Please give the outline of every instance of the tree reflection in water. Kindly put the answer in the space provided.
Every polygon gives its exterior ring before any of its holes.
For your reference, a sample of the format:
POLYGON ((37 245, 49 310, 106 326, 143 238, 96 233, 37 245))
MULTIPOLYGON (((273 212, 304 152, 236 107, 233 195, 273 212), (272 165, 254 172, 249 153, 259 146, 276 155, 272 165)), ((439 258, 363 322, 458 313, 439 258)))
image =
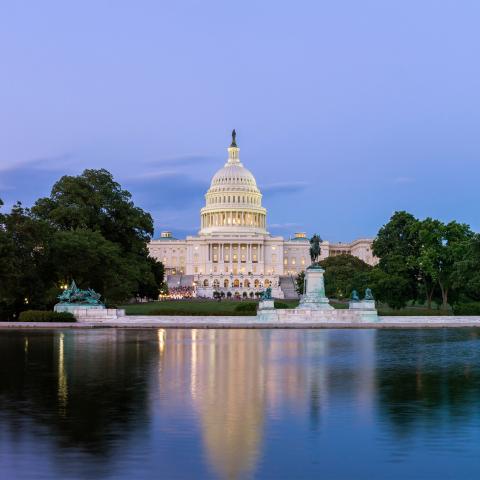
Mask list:
POLYGON ((377 396, 381 411, 386 419, 391 422, 398 434, 406 435, 427 427, 433 431, 443 424, 447 423, 452 426, 468 422, 478 414, 478 404, 480 400, 480 351, 477 346, 480 339, 478 329, 419 329, 418 330, 378 331, 376 339, 376 366, 378 386, 377 396))
MULTIPOLYGON (((147 410, 148 379, 145 374, 145 369, 152 354, 156 352, 155 345, 144 341, 150 334, 140 333, 134 334, 119 330, 110 329, 100 331, 14 332, 3 332, 0 336, 0 350, 3 361, 0 362, 0 409, 11 413, 5 419, 28 418, 49 429, 52 435, 62 448, 75 447, 98 456, 108 455, 115 442, 115 437, 122 438, 138 425, 148 421, 147 410)), ((16 439, 15 430, 21 428, 21 424, 13 421, 7 425, 12 434, 11 438, 16 439)))

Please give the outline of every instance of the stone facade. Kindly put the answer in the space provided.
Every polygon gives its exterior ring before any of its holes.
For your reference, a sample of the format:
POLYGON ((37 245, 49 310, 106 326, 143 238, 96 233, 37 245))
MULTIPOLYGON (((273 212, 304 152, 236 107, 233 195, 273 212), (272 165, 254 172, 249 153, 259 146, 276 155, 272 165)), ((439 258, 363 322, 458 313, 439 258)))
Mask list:
MULTIPOLYGON (((165 265, 169 288, 195 286, 198 296, 212 297, 214 291, 241 297, 253 297, 256 293, 270 286, 274 298, 283 298, 282 279, 286 276, 294 277, 310 265, 309 242, 305 233, 297 233, 291 239, 270 235, 267 230, 266 210, 262 205, 262 195, 251 172, 244 167, 239 158, 240 150, 234 142, 228 149, 228 159, 224 167, 215 174, 205 198, 206 202, 201 211, 201 228, 197 236, 189 236, 183 240, 175 239, 170 232, 162 232, 159 239, 151 241, 149 245, 150 254, 165 265)), ((325 240, 321 245, 321 259, 334 255, 349 253, 372 265, 377 262, 371 251, 372 239, 360 239, 350 243, 331 243, 325 240)))

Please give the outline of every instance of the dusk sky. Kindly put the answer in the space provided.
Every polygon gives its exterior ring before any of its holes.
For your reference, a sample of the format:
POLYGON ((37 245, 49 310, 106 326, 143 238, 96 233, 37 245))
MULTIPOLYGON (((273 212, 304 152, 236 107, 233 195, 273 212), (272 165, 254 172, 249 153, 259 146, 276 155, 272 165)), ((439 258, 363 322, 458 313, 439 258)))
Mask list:
POLYGON ((289 236, 296 231, 317 232, 325 239, 338 242, 373 236, 395 210, 407 210, 420 217, 432 216, 447 221, 455 219, 480 230, 480 4, 479 0, 319 1, 196 1, 4 0, 0 1, 0 196, 8 208, 18 199, 29 207, 37 197, 47 195, 54 181, 64 174, 79 174, 84 168, 107 168, 132 195, 135 203, 153 214, 157 235, 166 228, 179 237, 199 231, 199 214, 211 177, 226 161, 231 129, 236 128, 241 161, 253 172, 262 191, 271 233, 289 236))

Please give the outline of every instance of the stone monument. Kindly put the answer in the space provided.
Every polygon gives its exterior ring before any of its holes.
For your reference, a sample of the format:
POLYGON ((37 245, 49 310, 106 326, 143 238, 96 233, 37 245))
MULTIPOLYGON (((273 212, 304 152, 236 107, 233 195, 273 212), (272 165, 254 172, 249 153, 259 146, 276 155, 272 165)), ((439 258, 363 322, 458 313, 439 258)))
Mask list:
POLYGON ((311 266, 306 269, 304 284, 304 293, 301 298, 298 309, 319 310, 332 310, 333 308, 329 303, 329 299, 325 296, 324 275, 325 270, 320 266, 318 261, 320 256, 320 245, 321 239, 316 233, 310 241, 310 255, 312 263, 311 266))

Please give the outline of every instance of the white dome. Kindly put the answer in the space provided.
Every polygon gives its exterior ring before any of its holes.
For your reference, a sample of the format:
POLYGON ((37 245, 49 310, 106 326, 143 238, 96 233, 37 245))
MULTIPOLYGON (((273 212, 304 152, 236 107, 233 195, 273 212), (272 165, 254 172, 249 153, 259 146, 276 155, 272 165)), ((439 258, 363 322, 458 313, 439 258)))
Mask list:
POLYGON ((232 144, 228 149, 229 156, 226 164, 213 175, 210 187, 205 196, 206 202, 205 206, 201 211, 201 234, 210 234, 239 232, 266 233, 266 210, 261 205, 262 195, 258 188, 253 174, 239 161, 239 150, 233 138, 232 144))
POLYGON ((211 188, 221 186, 248 186, 257 189, 256 180, 251 172, 240 164, 227 164, 213 176, 211 183, 211 188))

